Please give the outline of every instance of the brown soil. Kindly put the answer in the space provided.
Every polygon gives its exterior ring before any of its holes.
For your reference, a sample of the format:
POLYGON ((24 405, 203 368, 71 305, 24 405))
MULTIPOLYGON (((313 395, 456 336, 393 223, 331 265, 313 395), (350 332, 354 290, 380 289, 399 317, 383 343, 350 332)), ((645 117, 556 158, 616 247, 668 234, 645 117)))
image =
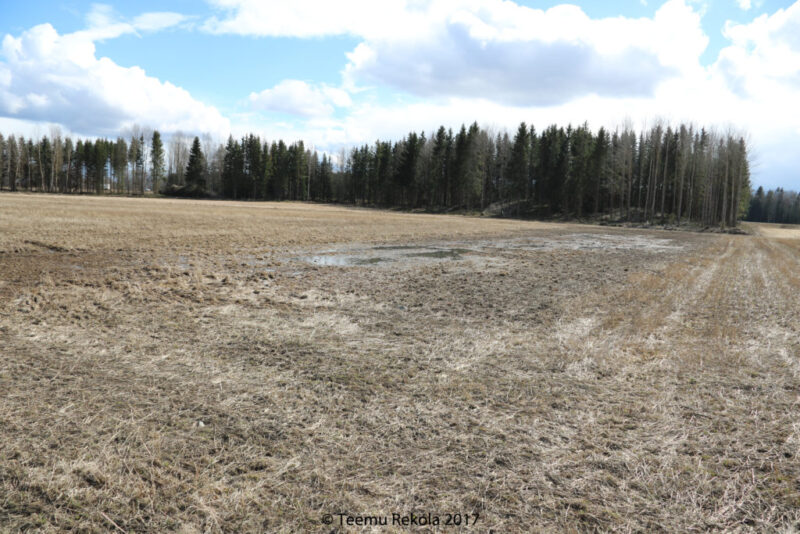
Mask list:
MULTIPOLYGON (((800 527, 800 321, 800 233, 751 225, 753 236, 719 235, 394 213, 303 204, 241 203, 3 194, 0 205, 0 532, 28 530, 47 532, 289 532, 370 531, 370 527, 323 526, 324 514, 363 516, 478 514, 476 526, 439 528, 450 532, 791 530, 800 527), (318 255, 356 258, 328 266, 308 260, 318 255)), ((426 531, 389 525, 374 532, 426 531)))

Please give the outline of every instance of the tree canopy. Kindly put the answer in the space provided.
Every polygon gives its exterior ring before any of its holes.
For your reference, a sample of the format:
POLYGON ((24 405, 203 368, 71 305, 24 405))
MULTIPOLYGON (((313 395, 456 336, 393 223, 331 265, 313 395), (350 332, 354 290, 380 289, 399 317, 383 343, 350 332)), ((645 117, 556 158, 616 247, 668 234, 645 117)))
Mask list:
POLYGON ((790 217, 797 194, 783 192, 757 193, 751 206, 748 152, 744 137, 683 124, 675 126, 659 123, 640 133, 627 126, 613 131, 592 131, 587 124, 563 127, 552 125, 540 131, 523 121, 512 135, 478 127, 477 122, 454 131, 441 126, 434 133, 412 132, 397 141, 381 140, 332 154, 316 152, 300 141, 288 144, 281 140, 267 141, 251 133, 239 139, 230 136, 224 145, 173 133, 165 150, 160 133, 139 128, 115 140, 62 138, 58 133, 35 140, 12 135, 0 135, 0 188, 14 190, 142 194, 149 190, 160 191, 162 182, 172 194, 258 200, 309 200, 433 210, 486 210, 491 213, 536 217, 605 218, 653 223, 681 223, 689 220, 702 225, 734 226, 744 213, 755 219, 790 217))

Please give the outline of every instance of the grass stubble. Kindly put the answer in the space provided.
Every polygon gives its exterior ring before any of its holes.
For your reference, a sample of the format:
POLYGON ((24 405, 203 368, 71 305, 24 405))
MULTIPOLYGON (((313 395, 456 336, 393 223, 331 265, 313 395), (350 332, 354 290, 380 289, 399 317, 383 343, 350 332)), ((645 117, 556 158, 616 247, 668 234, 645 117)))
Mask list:
MULTIPOLYGON (((478 526, 444 531, 796 531, 800 517, 800 325, 800 234, 752 225, 752 236, 713 235, 395 213, 302 204, 259 204, 1 194, 0 199, 0 531, 80 532, 323 532, 323 514, 365 515, 479 513, 478 526), (304 254, 352 245, 402 247, 456 242, 464 249, 461 258, 418 258, 378 265, 318 266, 299 261, 304 254), (670 240, 673 248, 480 248, 468 244, 510 238, 569 240, 575 235, 670 240)), ((375 532, 408 531, 391 525, 375 532)))

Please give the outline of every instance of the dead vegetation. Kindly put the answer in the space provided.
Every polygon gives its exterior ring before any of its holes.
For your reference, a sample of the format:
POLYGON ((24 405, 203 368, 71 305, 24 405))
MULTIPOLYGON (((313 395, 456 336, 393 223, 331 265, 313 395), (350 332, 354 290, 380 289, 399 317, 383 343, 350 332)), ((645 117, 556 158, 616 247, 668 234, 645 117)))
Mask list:
MULTIPOLYGON (((1 195, 0 214, 0 531, 175 532, 321 532, 323 514, 480 513, 476 532, 791 530, 800 527, 800 424, 797 419, 800 385, 800 269, 800 241, 791 235, 712 235, 392 213, 309 205, 1 195), (316 265, 303 259, 310 253, 333 254, 384 247, 444 245, 461 252, 358 265, 316 265)), ((374 531, 406 531, 392 526, 374 531)))

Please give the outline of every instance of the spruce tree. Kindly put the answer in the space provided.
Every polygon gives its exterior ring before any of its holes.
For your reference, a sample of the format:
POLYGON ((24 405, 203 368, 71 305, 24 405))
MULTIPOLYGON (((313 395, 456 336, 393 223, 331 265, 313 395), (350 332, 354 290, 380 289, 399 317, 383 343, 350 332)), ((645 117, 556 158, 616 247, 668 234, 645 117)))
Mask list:
POLYGON ((21 167, 17 142, 14 135, 12 134, 7 141, 8 161, 7 159, 8 173, 8 183, 11 191, 16 191, 19 170, 21 167))
POLYGON ((8 152, 4 136, 0 132, 0 191, 4 187, 7 181, 8 171, 7 173, 8 165, 8 152))
POLYGON ((186 168, 185 177, 187 188, 195 194, 200 195, 204 193, 205 189, 205 167, 204 156, 202 152, 199 138, 195 137, 191 148, 188 163, 186 168))
POLYGON ((128 148, 127 143, 124 138, 118 137, 114 145, 114 148, 112 156, 112 166, 116 179, 118 192, 123 193, 127 192, 130 193, 129 186, 127 180, 127 161, 128 148))
POLYGON ((165 162, 164 161, 164 149, 160 134, 156 129, 153 133, 151 147, 151 173, 153 185, 153 193, 159 193, 159 186, 164 177, 165 162))
POLYGON ((131 177, 129 187, 129 192, 133 193, 137 188, 136 182, 137 178, 137 163, 140 159, 141 147, 139 143, 139 139, 135 136, 132 136, 128 148, 128 162, 131 167, 131 177))
POLYGON ((520 125, 514 138, 508 172, 508 179, 504 196, 504 200, 512 200, 516 202, 516 214, 520 215, 520 200, 524 198, 527 187, 527 180, 530 173, 529 167, 530 159, 530 139, 527 125, 523 121, 520 125))

